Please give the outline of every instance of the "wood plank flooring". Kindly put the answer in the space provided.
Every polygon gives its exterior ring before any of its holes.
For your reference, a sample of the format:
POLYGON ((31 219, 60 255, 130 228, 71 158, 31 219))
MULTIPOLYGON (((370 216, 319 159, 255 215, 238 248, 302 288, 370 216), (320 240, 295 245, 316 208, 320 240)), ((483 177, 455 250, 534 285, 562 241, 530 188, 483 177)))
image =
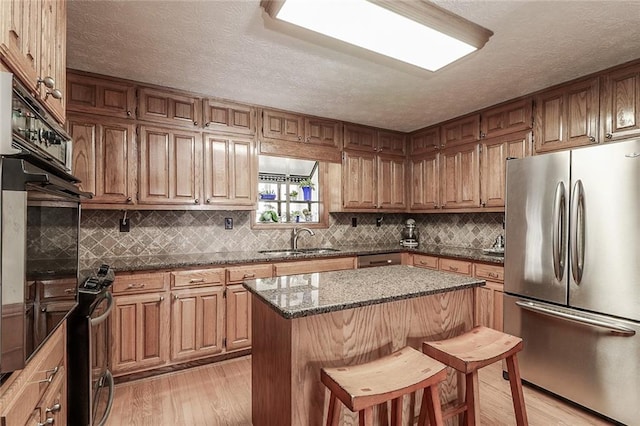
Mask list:
MULTIPOLYGON (((231 360, 117 385, 114 403, 108 426, 136 425, 173 426, 244 426, 251 425, 251 356, 231 360)), ((572 405, 568 404, 525 385, 524 392, 530 426, 570 426, 609 425, 610 423, 572 405)), ((481 425, 506 426, 515 424, 508 381, 502 379, 500 362, 480 370, 481 425)))

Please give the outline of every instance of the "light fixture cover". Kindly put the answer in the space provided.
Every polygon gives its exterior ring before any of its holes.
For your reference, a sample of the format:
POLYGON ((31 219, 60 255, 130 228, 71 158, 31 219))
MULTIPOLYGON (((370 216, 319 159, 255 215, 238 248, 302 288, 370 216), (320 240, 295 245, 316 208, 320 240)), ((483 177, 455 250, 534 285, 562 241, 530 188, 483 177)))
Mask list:
POLYGON ((263 0, 261 4, 267 13, 272 17, 360 47, 431 71, 435 71, 456 60, 482 47, 493 33, 486 29, 425 1, 417 0, 408 1, 386 0, 263 0))

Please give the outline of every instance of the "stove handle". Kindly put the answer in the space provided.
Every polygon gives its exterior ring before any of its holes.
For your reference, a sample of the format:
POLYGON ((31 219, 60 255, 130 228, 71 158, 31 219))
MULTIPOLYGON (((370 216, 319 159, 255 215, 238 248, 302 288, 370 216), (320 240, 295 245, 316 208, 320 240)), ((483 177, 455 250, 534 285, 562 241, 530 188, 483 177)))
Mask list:
POLYGON ((103 415, 99 422, 96 423, 96 426, 104 426, 108 418, 112 408, 114 397, 114 389, 115 385, 114 383, 114 379, 110 371, 106 369, 105 376, 107 380, 109 390, 109 394, 107 404, 103 415))
POLYGON ((113 304, 114 304, 113 298, 110 292, 106 291, 103 298, 107 299, 108 303, 107 307, 104 313, 97 317, 93 318, 90 319, 90 325, 93 327, 103 322, 107 319, 111 312, 113 308, 113 304))

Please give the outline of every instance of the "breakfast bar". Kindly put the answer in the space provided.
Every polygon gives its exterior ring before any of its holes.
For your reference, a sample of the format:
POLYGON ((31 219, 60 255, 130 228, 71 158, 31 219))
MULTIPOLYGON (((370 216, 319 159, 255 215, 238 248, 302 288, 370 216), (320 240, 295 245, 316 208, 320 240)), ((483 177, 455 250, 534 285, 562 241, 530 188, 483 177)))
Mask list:
MULTIPOLYGON (((474 288, 484 284, 483 280, 467 276, 401 265, 286 276, 245 281, 244 285, 252 294, 252 421, 255 426, 272 425, 318 426, 325 423, 328 394, 320 381, 320 368, 359 364, 379 358, 408 345, 419 350, 424 340, 439 340, 459 335, 473 326, 474 288)), ((455 375, 450 374, 440 387, 441 400, 445 403, 458 397, 458 388, 455 375)), ((419 411, 420 398, 405 398, 403 419, 409 419, 419 411)), ((343 424, 357 424, 357 416, 342 409, 343 424)))

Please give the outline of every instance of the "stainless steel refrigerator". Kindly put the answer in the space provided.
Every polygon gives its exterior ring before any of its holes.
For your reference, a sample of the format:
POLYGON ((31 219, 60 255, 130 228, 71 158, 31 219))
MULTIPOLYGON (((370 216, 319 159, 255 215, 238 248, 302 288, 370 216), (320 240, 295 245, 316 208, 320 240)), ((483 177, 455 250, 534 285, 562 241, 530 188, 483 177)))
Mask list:
POLYGON ((504 331, 524 338, 524 349, 519 358, 523 379, 617 421, 631 425, 640 425, 640 140, 541 155, 507 162, 504 331))

